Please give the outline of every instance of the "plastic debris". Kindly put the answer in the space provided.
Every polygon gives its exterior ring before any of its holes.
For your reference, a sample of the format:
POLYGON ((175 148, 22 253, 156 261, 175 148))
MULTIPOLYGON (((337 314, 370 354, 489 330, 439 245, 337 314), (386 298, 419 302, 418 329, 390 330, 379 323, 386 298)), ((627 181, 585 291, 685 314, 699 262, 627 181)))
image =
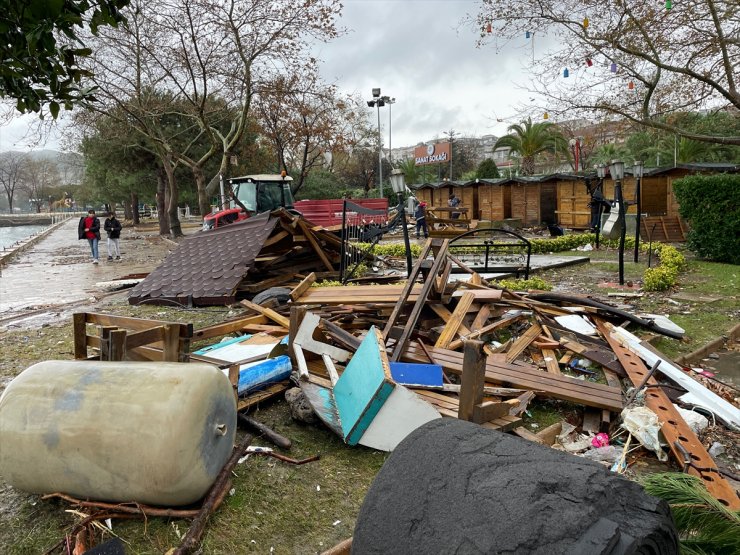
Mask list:
POLYGON ((629 409, 624 409, 621 414, 623 420, 622 427, 629 431, 643 446, 656 454, 659 460, 664 462, 668 460, 668 456, 662 449, 658 435, 660 428, 660 424, 657 415, 649 409, 645 407, 636 407, 629 409))
POLYGON ((674 406, 686 423, 692 430, 693 432, 697 434, 706 428, 709 424, 708 419, 704 416, 695 411, 684 409, 674 404, 674 406))
POLYGON ((591 443, 594 447, 598 448, 605 447, 609 446, 610 442, 609 435, 605 433, 599 433, 591 439, 591 443))

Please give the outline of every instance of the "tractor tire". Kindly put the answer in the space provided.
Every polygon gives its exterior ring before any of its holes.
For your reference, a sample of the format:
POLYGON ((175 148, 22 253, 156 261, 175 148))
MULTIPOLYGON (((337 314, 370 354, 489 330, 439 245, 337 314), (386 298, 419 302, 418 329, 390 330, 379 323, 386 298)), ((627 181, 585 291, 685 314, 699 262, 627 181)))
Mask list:
POLYGON ((640 485, 611 473, 600 464, 474 424, 449 418, 432 421, 411 433, 388 458, 366 495, 353 532, 352 555, 379 554, 490 553, 554 555, 558 554, 609 555, 638 554, 665 555, 678 553, 678 537, 667 503, 645 493, 640 485))
POLYGON ((274 298, 280 305, 285 304, 290 300, 290 296, 291 290, 283 287, 272 287, 260 292, 253 297, 252 302, 259 305, 274 298))

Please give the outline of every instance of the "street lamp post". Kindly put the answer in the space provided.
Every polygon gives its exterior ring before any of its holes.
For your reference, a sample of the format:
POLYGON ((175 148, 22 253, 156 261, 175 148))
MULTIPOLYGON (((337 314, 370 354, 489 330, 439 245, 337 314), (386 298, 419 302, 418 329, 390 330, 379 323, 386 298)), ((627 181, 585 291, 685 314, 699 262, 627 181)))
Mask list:
POLYGON ((385 104, 389 105, 389 161, 391 165, 393 164, 392 159, 392 106, 396 101, 395 97, 383 96, 382 98, 385 104))
POLYGON ((634 257, 634 261, 636 264, 639 260, 639 243, 640 237, 641 215, 641 182, 643 175, 643 161, 634 161, 633 174, 636 180, 637 215, 636 216, 635 242, 634 257))
POLYGON ((626 234, 626 225, 625 210, 622 189, 622 181, 624 177, 624 163, 619 160, 613 160, 611 164, 611 175, 615 182, 615 199, 618 204, 618 216, 620 228, 619 254, 619 284, 624 286, 624 249, 626 234))
POLYGON ((603 190, 604 180, 606 173, 606 167, 603 163, 596 166, 597 175, 599 180, 598 190, 602 191, 599 199, 599 204, 597 209, 598 219, 596 223, 596 234, 595 243, 596 249, 599 249, 600 234, 602 222, 603 208, 603 190))
POLYGON ((404 172, 399 169, 393 169, 389 178, 393 190, 397 195, 398 201, 399 215, 403 231, 405 249, 407 265, 407 276, 411 276, 412 266, 412 261, 405 207, 403 200, 403 194, 405 190, 405 179, 404 172))
POLYGON ((380 96, 381 92, 381 88, 373 88, 372 90, 373 100, 367 101, 368 107, 377 107, 378 137, 378 147, 379 169, 378 167, 379 175, 379 189, 380 197, 384 199, 383 190, 382 167, 382 142, 380 118, 379 111, 380 107, 384 106, 385 102, 384 98, 380 96))

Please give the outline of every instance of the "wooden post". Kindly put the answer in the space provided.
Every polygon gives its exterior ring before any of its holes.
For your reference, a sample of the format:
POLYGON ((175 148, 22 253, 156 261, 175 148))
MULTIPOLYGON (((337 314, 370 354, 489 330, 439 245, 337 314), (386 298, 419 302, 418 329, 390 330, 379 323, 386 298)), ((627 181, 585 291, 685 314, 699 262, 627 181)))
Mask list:
POLYGON ((126 353, 126 340, 128 333, 126 330, 118 329, 110 331, 108 342, 108 360, 115 361, 121 361, 125 359, 126 353))
POLYGON ((476 405, 480 405, 483 399, 483 390, 485 379, 485 369, 486 363, 483 348, 484 342, 475 340, 467 340, 463 342, 464 348, 463 368, 462 372, 458 416, 459 419, 473 421, 474 409, 476 405))
POLYGON ((307 307, 302 305, 297 306, 291 306, 290 310, 289 331, 289 337, 288 352, 290 357, 294 364, 297 362, 293 348, 293 342, 296 335, 297 334, 303 319, 307 311, 307 307))
POLYGON ((180 345, 179 334, 179 325, 175 324, 166 324, 163 326, 163 341, 164 345, 163 350, 163 360, 171 362, 180 362, 180 356, 179 349, 180 345))
POLYGON ((87 346, 86 323, 86 313, 73 313, 74 353, 75 359, 82 360, 87 359, 87 346))

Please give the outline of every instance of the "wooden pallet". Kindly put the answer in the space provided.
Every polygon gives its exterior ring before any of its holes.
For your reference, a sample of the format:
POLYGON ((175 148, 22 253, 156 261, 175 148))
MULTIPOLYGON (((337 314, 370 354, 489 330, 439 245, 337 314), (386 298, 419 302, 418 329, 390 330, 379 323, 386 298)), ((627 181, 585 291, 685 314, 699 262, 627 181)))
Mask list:
POLYGON ((641 228, 640 232, 642 241, 646 242, 650 240, 654 242, 666 242, 670 243, 681 242, 685 242, 688 229, 685 223, 677 216, 650 216, 652 217, 641 218, 641 228))

